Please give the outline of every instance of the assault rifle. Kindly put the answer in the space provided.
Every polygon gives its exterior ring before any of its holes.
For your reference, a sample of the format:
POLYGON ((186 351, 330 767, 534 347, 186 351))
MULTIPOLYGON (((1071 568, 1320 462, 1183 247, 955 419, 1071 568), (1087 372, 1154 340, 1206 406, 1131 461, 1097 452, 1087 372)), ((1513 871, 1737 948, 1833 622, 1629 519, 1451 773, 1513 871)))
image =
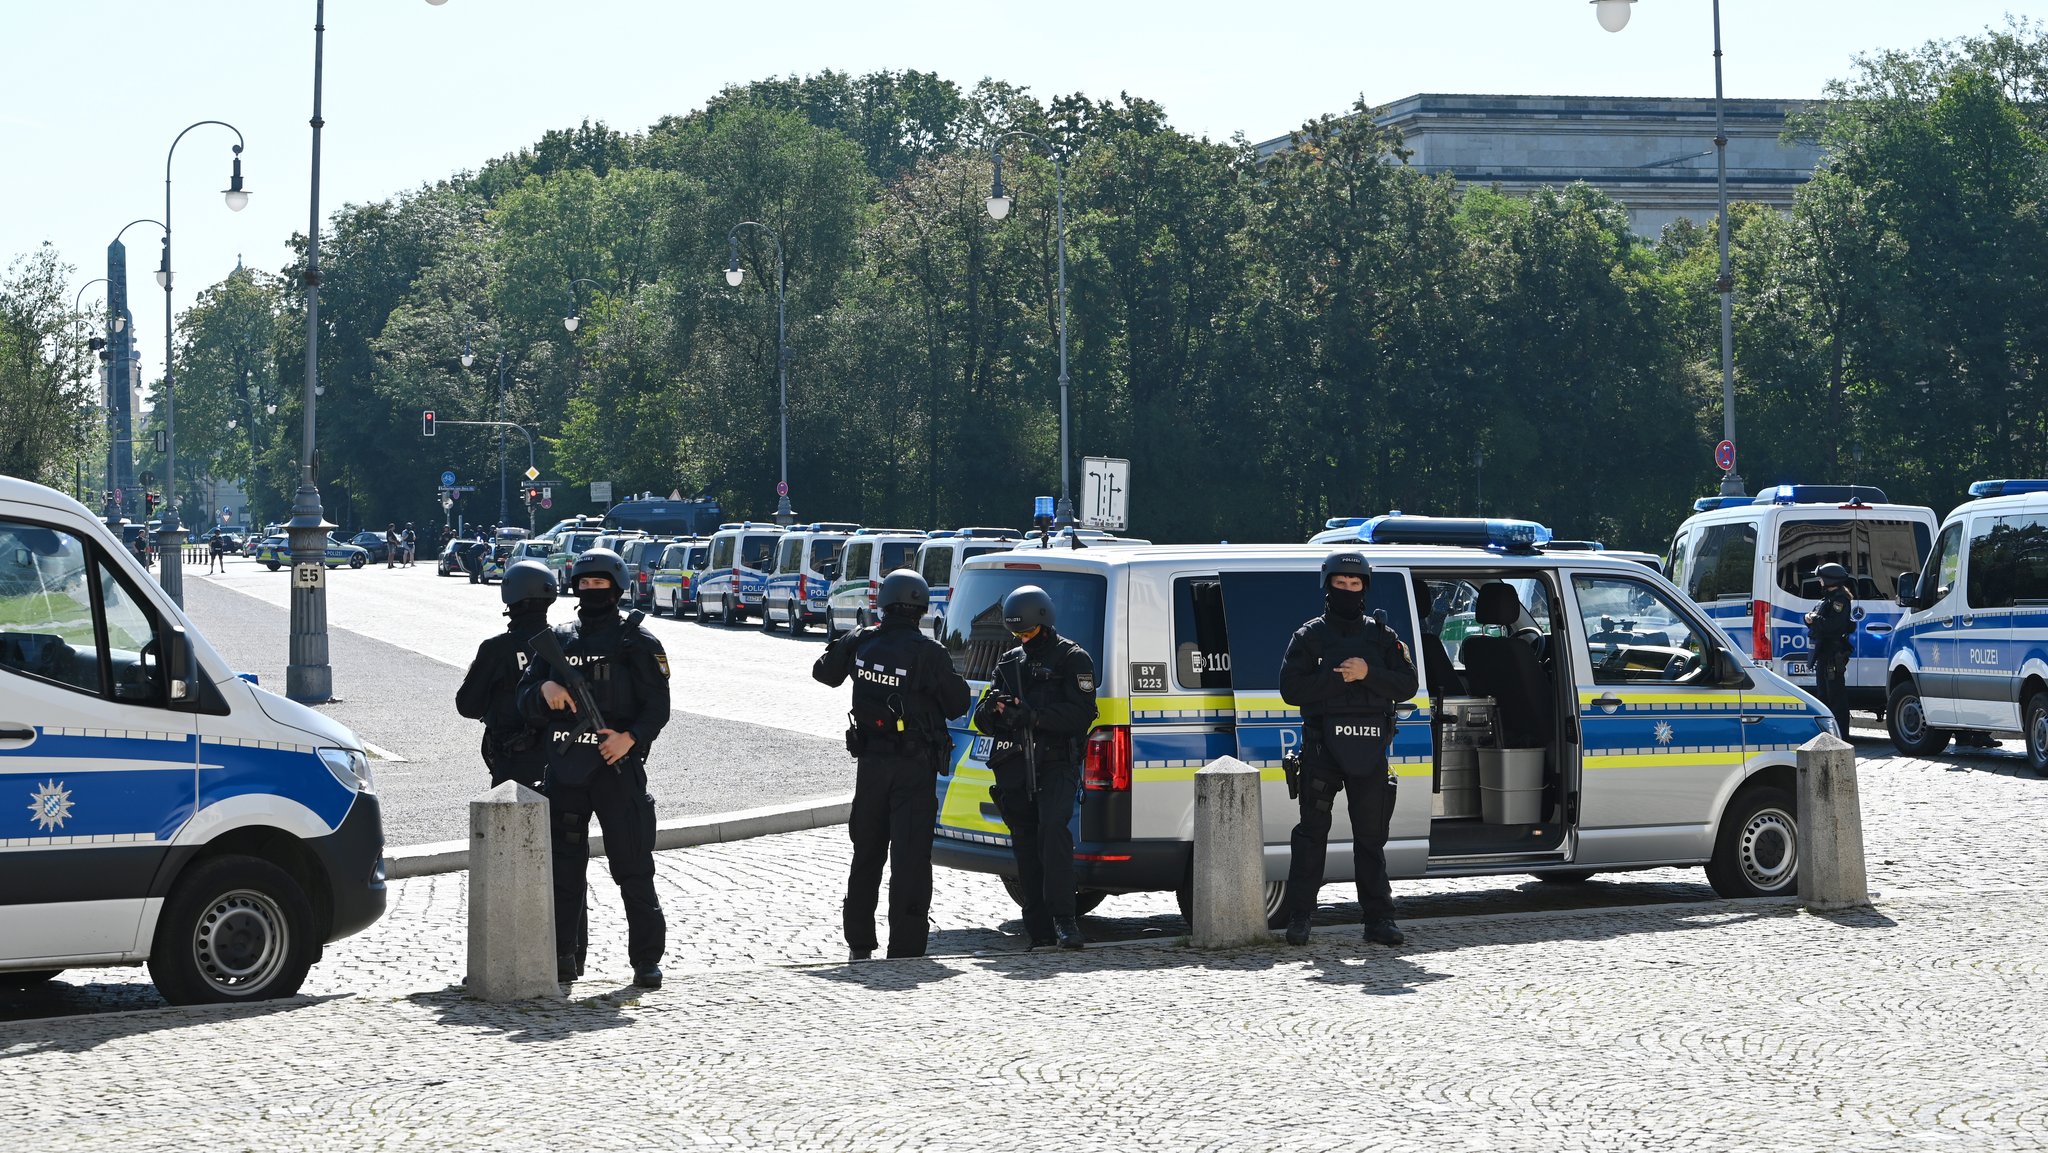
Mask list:
POLYGON ((551 628, 545 628, 534 635, 531 641, 535 651, 552 666, 558 679, 565 684, 573 699, 578 720, 576 727, 578 731, 597 732, 607 727, 592 694, 588 683, 577 666, 572 663, 562 649, 555 631, 551 628))

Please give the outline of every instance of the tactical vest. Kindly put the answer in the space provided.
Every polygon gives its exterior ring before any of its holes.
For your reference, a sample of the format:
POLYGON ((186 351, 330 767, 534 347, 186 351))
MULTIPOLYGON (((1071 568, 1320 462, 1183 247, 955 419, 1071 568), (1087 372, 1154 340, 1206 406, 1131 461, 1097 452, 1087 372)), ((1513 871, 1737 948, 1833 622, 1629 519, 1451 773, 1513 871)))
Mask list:
MULTIPOLYGON (((1317 643, 1319 668, 1330 671, 1352 657, 1362 658, 1370 667, 1378 668, 1398 653, 1398 638, 1392 630, 1375 618, 1367 617, 1357 631, 1348 633, 1340 630, 1324 618, 1319 617, 1310 623, 1310 634, 1317 643)), ((1313 739, 1323 736, 1325 723, 1340 720, 1364 720, 1377 725, 1386 725, 1388 734, 1392 731, 1394 702, 1381 697, 1371 704, 1372 693, 1365 707, 1313 705, 1303 707, 1304 738, 1313 739)))
POLYGON ((876 629, 858 643, 853 657, 852 726, 857 735, 858 753, 893 752, 912 753, 923 749, 944 737, 944 717, 938 717, 931 701, 932 686, 924 684, 919 666, 925 639, 913 628, 876 629))

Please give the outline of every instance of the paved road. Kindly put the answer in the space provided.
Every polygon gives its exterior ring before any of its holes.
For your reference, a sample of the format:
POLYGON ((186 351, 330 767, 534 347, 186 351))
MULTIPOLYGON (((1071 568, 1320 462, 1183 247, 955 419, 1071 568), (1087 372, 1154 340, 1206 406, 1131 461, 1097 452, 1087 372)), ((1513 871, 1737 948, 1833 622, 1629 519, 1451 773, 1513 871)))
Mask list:
MULTIPOLYGON (((454 694, 479 641, 504 627, 497 590, 439 578, 424 564, 411 569, 342 570, 329 575, 330 655, 339 702, 321 707, 391 758, 376 762, 389 845, 398 846, 468 837, 467 801, 489 783, 479 755, 481 725, 455 715, 454 694)), ((852 765, 837 734, 844 726, 844 702, 808 677, 820 643, 660 619, 653 625, 671 656, 676 709, 650 760, 651 787, 664 817, 719 812, 844 793, 852 788, 852 765), (823 702, 830 699, 840 719, 829 740, 816 735, 823 702), (793 725, 768 725, 780 701, 788 704, 793 725)), ((265 687, 282 692, 288 658, 288 573, 237 558, 224 576, 187 572, 186 607, 204 635, 237 670, 256 673, 265 687)), ((556 620, 572 619, 572 601, 558 610, 556 620)))
POLYGON ((2048 956, 2041 948, 2048 789, 2008 752, 1922 761, 1868 754, 1860 763, 1875 911, 1832 919, 1800 914, 1784 903, 1716 901, 1695 870, 1659 870, 1559 888, 1512 877, 1397 882, 1411 943, 1395 951, 1362 945, 1346 886, 1331 886, 1313 943, 1201 955, 1181 947, 1169 897, 1116 897, 1084 922, 1093 936, 1130 941, 1077 953, 1016 951, 1018 929, 1000 889, 986 877, 940 872, 932 959, 843 965, 835 924, 846 846, 833 829, 660 854, 659 881, 673 926, 667 988, 642 995, 624 987, 623 933, 609 881, 592 869, 597 912, 591 974, 565 1003, 488 1006, 462 998, 464 878, 451 874, 395 884, 392 911, 369 931, 331 947, 302 998, 278 1008, 161 1010, 140 975, 116 969, 69 974, 51 989, 4 1005, 15 1021, 0 1030, 0 1100, 12 1102, 8 1144, 48 1151, 206 1147, 500 1149, 736 1147, 782 1149, 1512 1149, 2035 1150, 2048 1143, 2041 1004, 2048 1004, 2048 956))

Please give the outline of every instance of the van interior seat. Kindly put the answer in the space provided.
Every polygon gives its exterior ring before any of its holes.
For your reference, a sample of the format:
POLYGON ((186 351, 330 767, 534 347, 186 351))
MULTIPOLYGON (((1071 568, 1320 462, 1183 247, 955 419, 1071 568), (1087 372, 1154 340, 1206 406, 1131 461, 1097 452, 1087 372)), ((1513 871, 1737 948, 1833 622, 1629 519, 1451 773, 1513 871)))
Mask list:
MULTIPOLYGON (((1512 748, 1549 747, 1555 734, 1556 718, 1549 678, 1534 648, 1509 636, 1474 635, 1466 638, 1460 648, 1470 693, 1477 696, 1489 696, 1495 699, 1502 747, 1512 748)), ((1479 588, 1474 618, 1478 624, 1513 629, 1524 613, 1513 587, 1496 580, 1479 588)))

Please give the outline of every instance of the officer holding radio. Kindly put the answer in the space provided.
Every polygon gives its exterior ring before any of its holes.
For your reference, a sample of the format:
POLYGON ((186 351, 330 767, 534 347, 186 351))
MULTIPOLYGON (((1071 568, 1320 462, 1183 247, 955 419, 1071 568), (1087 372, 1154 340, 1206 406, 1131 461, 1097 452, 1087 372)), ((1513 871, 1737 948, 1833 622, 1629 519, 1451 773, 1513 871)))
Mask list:
POLYGON ((1334 552, 1321 567, 1326 611, 1295 631, 1284 654, 1279 679, 1282 699, 1301 710, 1303 726, 1298 792, 1301 819, 1292 832, 1286 939, 1292 945, 1306 944, 1322 881, 1334 803, 1339 792, 1345 793, 1353 836, 1353 856, 1366 941, 1393 946, 1405 940, 1397 924, 1383 851, 1398 790, 1386 756, 1394 736, 1394 706, 1416 694, 1419 680, 1407 649, 1393 630, 1364 611, 1371 573, 1361 552, 1334 552))
POLYGON ((1096 716, 1095 669, 1087 650, 1054 631, 1055 604, 1039 586, 1025 585, 1008 594, 1001 606, 1005 628, 1020 642, 998 660, 990 686, 973 715, 975 727, 995 738, 988 764, 996 779, 990 793, 1010 831, 1025 926, 1031 947, 1053 945, 1076 950, 1086 944, 1076 918, 1071 822, 1074 816, 1084 742, 1096 716))
POLYGON ((927 581, 915 571, 902 568, 886 575, 877 592, 880 626, 859 629, 835 639, 813 665, 813 679, 835 688, 853 678, 848 748, 857 759, 856 787, 848 823, 853 855, 843 909, 843 928, 852 961, 869 959, 877 945, 874 919, 884 862, 891 866, 888 957, 920 957, 926 952, 932 887, 931 854, 937 810, 935 779, 952 753, 947 720, 967 713, 971 692, 941 644, 917 630, 918 620, 930 605, 927 581))
POLYGON ((1816 694, 1833 714, 1840 736, 1846 740, 1849 734, 1846 671, 1852 652, 1851 636, 1854 623, 1854 602, 1849 589, 1850 574, 1842 564, 1830 562, 1819 566, 1815 575, 1824 587, 1820 605, 1805 615, 1815 659, 1816 694))
POLYGON ((456 696, 457 710, 463 717, 486 722, 481 752, 493 786, 512 779, 536 790, 541 787, 546 761, 543 737, 519 712, 516 689, 530 661, 530 637, 548 628, 547 614, 557 595, 552 570, 538 560, 522 560, 509 567, 500 586, 508 622, 506 631, 483 640, 456 696))
POLYGON ((588 943, 584 934, 589 821, 595 814, 605 837, 609 869, 624 902, 634 986, 660 988, 666 927, 653 880, 654 800, 648 793, 645 765, 649 748, 670 718, 669 666, 661 643, 641 625, 640 612, 621 618, 617 607, 626 584, 623 560, 612 550, 592 548, 579 555, 570 572, 578 604, 577 623, 535 633, 533 659, 519 685, 520 713, 547 732, 545 790, 552 810, 557 969, 564 984, 581 975, 588 943))

